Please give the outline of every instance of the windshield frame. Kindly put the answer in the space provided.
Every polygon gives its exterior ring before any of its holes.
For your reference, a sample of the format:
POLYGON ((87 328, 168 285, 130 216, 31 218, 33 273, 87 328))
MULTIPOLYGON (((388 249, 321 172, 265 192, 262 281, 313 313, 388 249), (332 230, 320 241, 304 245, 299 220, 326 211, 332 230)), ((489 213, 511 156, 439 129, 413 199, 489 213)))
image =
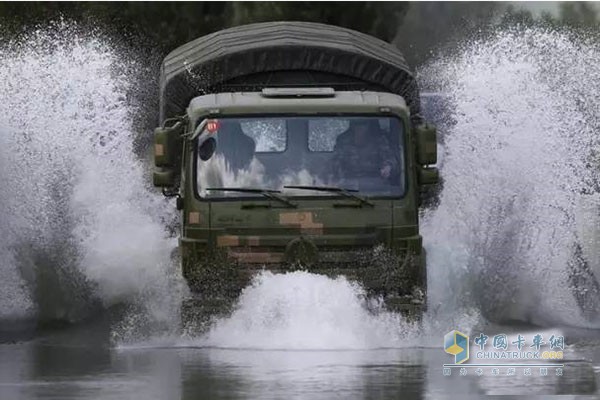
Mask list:
MULTIPOLYGON (((325 117, 390 118, 394 118, 398 120, 402 129, 402 132, 399 143, 402 147, 403 151, 404 169, 403 173, 404 177, 404 192, 400 195, 390 195, 380 196, 370 195, 360 192, 356 193, 370 200, 400 200, 405 198, 409 193, 411 189, 409 174, 409 166, 413 164, 408 147, 409 139, 408 139, 410 124, 406 116, 388 112, 384 113, 338 113, 324 112, 322 113, 301 114, 287 113, 248 113, 238 114, 208 115, 200 116, 194 124, 194 130, 205 119, 224 119, 228 118, 237 119, 264 118, 309 118, 313 117, 320 118, 325 117)), ((201 197, 198 185, 198 153, 199 149, 198 142, 198 137, 189 144, 192 146, 192 186, 193 195, 196 200, 207 203, 214 202, 265 201, 272 201, 261 195, 254 195, 230 197, 201 197)), ((300 201, 307 200, 334 200, 347 199, 342 195, 329 194, 325 195, 287 195, 283 192, 279 193, 287 198, 300 201)), ((274 188, 260 188, 262 189, 269 190, 274 188)), ((306 144, 307 150, 309 145, 307 140, 306 144)))

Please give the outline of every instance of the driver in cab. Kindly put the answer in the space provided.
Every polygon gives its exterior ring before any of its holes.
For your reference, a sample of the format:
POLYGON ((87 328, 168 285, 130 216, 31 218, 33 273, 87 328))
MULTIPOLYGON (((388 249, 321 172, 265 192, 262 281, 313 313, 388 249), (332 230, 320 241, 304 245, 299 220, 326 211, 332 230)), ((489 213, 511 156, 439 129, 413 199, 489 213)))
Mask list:
POLYGON ((348 130, 338 136, 334 149, 333 164, 333 179, 346 183, 359 182, 378 183, 382 184, 389 179, 397 164, 395 155, 377 120, 373 118, 351 119, 348 130))

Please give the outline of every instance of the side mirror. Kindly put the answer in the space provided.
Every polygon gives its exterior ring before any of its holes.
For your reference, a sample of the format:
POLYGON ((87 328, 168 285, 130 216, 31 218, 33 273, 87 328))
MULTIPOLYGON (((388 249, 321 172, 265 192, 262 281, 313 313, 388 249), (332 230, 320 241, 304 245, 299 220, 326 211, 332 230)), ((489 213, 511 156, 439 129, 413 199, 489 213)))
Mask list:
POLYGON ((180 167, 180 163, 182 150, 182 140, 181 135, 183 131, 183 125, 178 123, 171 127, 165 128, 156 128, 154 135, 154 161, 156 167, 174 167, 174 169, 178 169, 180 167))
POLYGON ((198 149, 198 153, 199 157, 202 161, 206 161, 210 159, 212 157, 216 150, 216 140, 212 137, 208 137, 201 143, 198 149))
POLYGON ((435 184, 439 182, 439 172, 437 168, 433 167, 429 167, 423 168, 418 168, 417 176, 419 184, 424 185, 435 184))
POLYGON ((156 128, 154 134, 154 162, 157 169, 153 175, 153 180, 154 186, 166 188, 167 187, 173 187, 177 186, 177 177, 176 171, 179 171, 181 167, 181 157, 183 146, 182 134, 184 129, 184 125, 180 121, 173 126, 167 127, 156 128))
POLYGON ((429 165, 437 163, 437 150, 436 129, 433 125, 425 124, 415 128, 415 132, 417 148, 417 163, 423 165, 429 165))

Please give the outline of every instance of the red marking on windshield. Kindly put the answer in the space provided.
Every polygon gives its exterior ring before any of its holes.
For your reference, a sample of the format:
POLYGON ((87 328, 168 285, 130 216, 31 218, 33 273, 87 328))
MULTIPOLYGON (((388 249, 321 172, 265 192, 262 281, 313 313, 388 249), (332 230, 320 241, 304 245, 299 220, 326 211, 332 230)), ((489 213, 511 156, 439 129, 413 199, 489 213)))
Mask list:
POLYGON ((207 123, 207 131, 212 134, 217 132, 219 128, 219 124, 220 125, 218 120, 209 120, 207 123))

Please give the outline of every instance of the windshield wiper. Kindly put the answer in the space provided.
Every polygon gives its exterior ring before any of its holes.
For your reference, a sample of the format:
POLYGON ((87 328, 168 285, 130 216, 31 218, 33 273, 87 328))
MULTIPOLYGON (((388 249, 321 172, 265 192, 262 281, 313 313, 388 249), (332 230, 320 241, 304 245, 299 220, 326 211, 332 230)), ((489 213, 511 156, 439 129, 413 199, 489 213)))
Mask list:
POLYGON ((218 187, 216 188, 207 188, 204 190, 219 191, 231 191, 245 193, 255 193, 260 194, 267 198, 278 201, 284 204, 289 207, 293 208, 297 208, 297 205, 293 203, 286 198, 277 193, 282 193, 278 190, 267 189, 251 188, 234 188, 218 187))
POLYGON ((352 194, 358 192, 358 190, 348 189, 338 187, 324 186, 316 186, 294 185, 289 186, 284 186, 284 188, 306 190, 321 191, 326 192, 337 193, 341 195, 358 201, 362 205, 367 205, 373 207, 376 205, 365 198, 354 194, 352 194))

